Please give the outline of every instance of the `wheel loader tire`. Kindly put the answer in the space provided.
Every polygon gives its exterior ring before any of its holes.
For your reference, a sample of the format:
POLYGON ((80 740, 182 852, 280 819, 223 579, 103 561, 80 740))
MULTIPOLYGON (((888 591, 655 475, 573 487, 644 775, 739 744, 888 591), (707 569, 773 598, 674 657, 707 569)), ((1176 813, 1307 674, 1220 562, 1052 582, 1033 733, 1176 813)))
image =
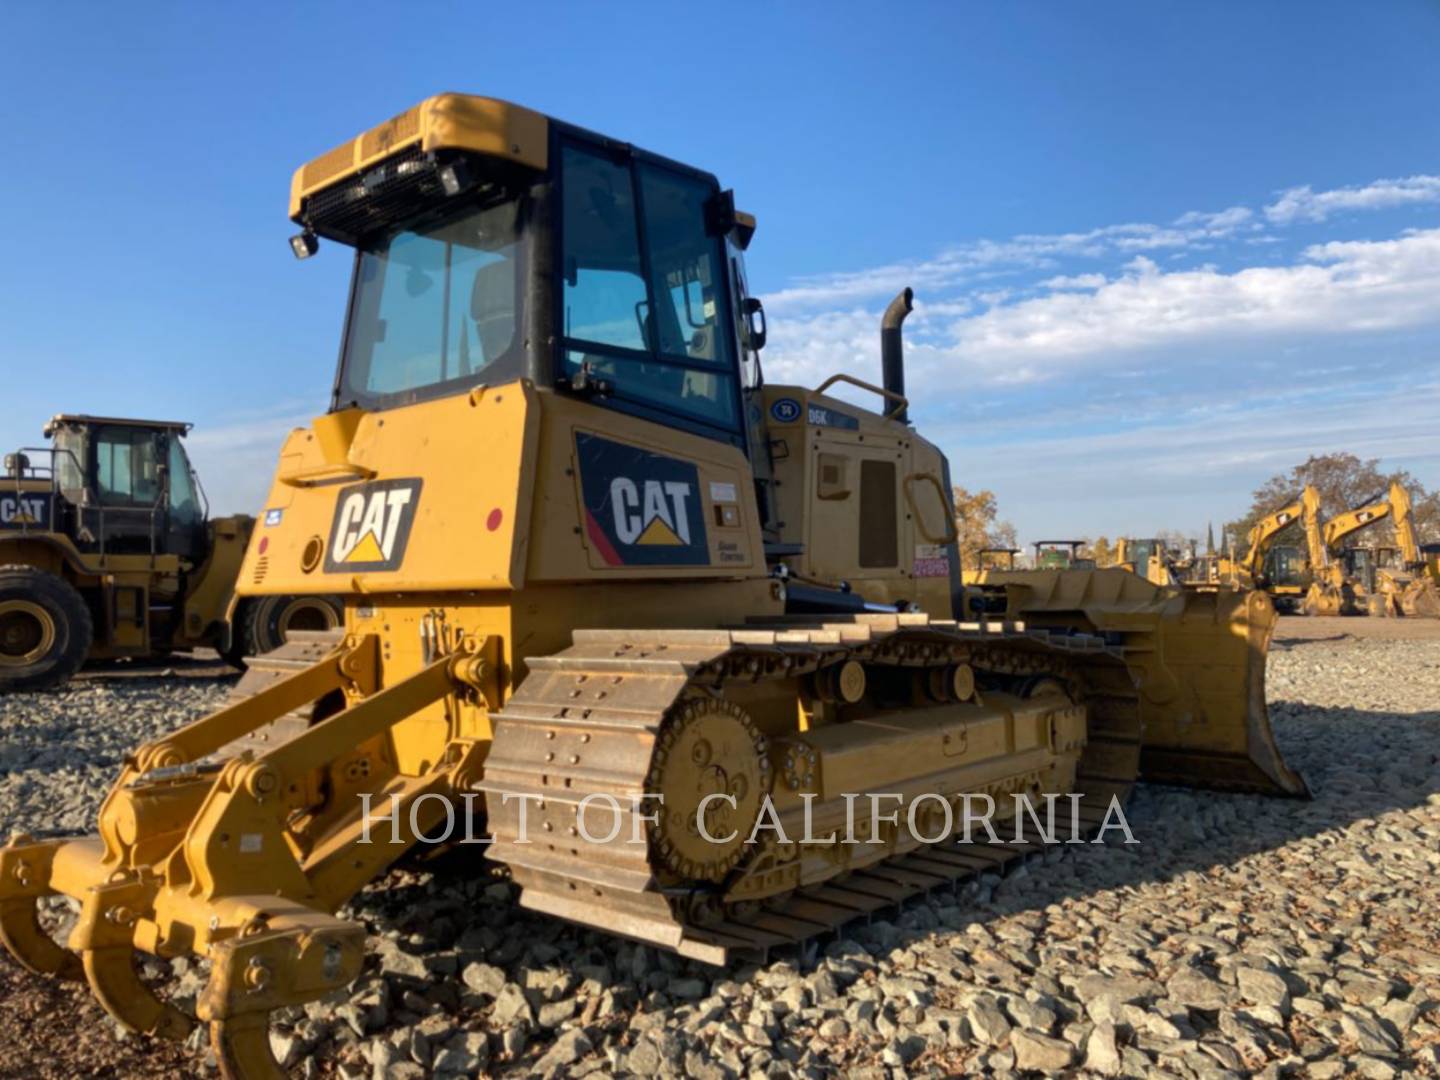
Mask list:
POLYGON ((331 630, 344 625, 343 602, 336 596, 271 596, 255 598, 247 602, 242 612, 239 629, 239 640, 243 642, 245 656, 257 656, 274 650, 284 645, 289 630, 331 630))
POLYGON ((93 619, 81 595, 69 582, 50 573, 25 565, 0 566, 0 692, 50 689, 65 682, 82 666, 89 652, 93 635, 93 619))

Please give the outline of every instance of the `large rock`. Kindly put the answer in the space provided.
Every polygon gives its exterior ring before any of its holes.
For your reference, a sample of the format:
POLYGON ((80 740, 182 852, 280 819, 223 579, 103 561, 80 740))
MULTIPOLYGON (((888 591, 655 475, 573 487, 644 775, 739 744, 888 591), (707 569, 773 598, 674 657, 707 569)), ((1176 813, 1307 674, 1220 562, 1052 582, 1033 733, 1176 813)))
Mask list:
POLYGON ((1011 1033, 1010 1044, 1015 1054, 1016 1069, 1053 1074, 1066 1069, 1073 1061, 1075 1050, 1070 1044, 1062 1040, 1017 1029, 1011 1033))
POLYGON ((587 1034, 581 1029, 575 1029, 561 1035, 535 1066, 535 1070, 545 1076, 550 1076, 575 1063, 592 1051, 593 1044, 587 1034))
POLYGON ((467 965, 462 974, 462 980, 466 986, 475 991, 493 997, 498 996, 506 984, 507 978, 505 971, 492 965, 477 962, 467 965))
POLYGON ((1290 994, 1287 984, 1280 976, 1264 971, 1241 967, 1236 970, 1237 984, 1241 997, 1252 1004, 1272 1007, 1284 1013, 1288 1013, 1290 1006, 1290 994))
POLYGON ((1169 998, 1188 1007, 1207 1010, 1218 1010, 1234 1004, 1237 996, 1235 991, 1196 969, 1183 968, 1166 983, 1166 990, 1169 998))
POLYGON ((1085 1068, 1106 1075, 1116 1075, 1122 1070, 1122 1060, 1116 1040, 1115 1025, 1107 1020, 1096 1024, 1086 1043, 1085 1068))
POLYGON ((1011 1033, 1012 1026, 995 1000, 987 995, 979 995, 972 1001, 966 1015, 972 1032, 977 1040, 988 1045, 997 1046, 1003 1045, 1011 1033))

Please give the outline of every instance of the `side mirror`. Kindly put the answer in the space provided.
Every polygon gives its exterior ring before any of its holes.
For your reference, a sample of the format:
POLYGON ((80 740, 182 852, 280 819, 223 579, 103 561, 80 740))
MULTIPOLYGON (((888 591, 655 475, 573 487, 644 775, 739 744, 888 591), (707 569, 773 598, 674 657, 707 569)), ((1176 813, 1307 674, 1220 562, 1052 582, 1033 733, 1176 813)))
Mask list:
POLYGON ((750 347, 757 352, 764 348, 767 337, 767 326, 763 306, 758 298, 746 297, 743 302, 743 313, 748 334, 750 347))

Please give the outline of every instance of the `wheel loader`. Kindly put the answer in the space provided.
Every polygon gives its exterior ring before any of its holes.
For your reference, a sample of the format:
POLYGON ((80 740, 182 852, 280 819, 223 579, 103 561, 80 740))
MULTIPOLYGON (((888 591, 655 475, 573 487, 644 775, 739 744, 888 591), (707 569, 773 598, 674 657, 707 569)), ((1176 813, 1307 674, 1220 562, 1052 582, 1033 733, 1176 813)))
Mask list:
POLYGON ((0 691, 42 689, 63 683, 88 660, 162 656, 203 646, 220 649, 231 661, 280 646, 288 629, 321 630, 337 627, 343 608, 334 597, 295 596, 244 603, 227 619, 235 578, 255 521, 243 515, 209 519, 205 497, 182 442, 189 423, 62 414, 44 426, 48 446, 23 448, 5 458, 5 475, 0 477, 0 691))
POLYGON ((987 795, 1005 823, 1019 794, 1075 795, 1075 819, 1092 832, 1138 778, 1251 792, 1306 794, 1276 747, 1264 706, 1264 667, 1274 610, 1262 592, 1184 595, 1118 570, 988 571, 962 584, 947 459, 908 422, 901 326, 914 297, 901 292, 881 320, 882 382, 839 373, 812 388, 763 381, 764 308, 748 288, 742 257, 757 225, 710 174, 499 100, 444 93, 300 167, 290 190, 297 256, 334 243, 354 250, 354 271, 331 407, 281 449, 263 528, 252 536, 237 587, 243 596, 344 594, 343 629, 297 637, 243 679, 225 708, 134 750, 86 838, 14 840, 0 851, 0 938, 32 971, 82 979, 125 1028, 175 1038, 194 1023, 136 977, 135 955, 205 957, 211 973, 196 1010, 229 1077, 280 1076, 267 1042, 268 1014, 342 989, 362 969, 364 928, 333 913, 420 839, 444 840, 453 809, 469 796, 492 842, 454 852, 509 871, 525 907, 715 964, 765 955, 915 895, 1009 863, 1034 847, 1005 837, 956 844, 951 809, 987 795), (35 905, 55 893, 79 899, 82 913, 64 944, 40 933, 35 905), (899 828, 886 812, 845 838, 847 802, 880 791, 922 828, 899 828), (994 617, 965 619, 974 591, 993 601, 994 617), (875 401, 870 409, 828 392, 839 386, 875 401))

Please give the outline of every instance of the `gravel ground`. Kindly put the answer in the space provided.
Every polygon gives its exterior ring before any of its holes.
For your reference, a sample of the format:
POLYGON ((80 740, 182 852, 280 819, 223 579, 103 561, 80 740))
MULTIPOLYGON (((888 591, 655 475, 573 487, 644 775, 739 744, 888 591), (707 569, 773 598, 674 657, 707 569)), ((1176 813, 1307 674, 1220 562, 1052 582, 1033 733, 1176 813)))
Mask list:
MULTIPOLYGON (((719 972, 518 910, 508 884, 487 875, 481 863, 397 873, 359 896, 347 913, 370 925, 372 961, 348 992, 285 1018, 271 1040, 297 1076, 400 1077, 471 1074, 726 1076, 877 1076, 1086 1072, 1101 1075, 1372 1077, 1440 1073, 1440 625, 1369 620, 1284 620, 1268 667, 1271 715, 1288 761, 1305 773, 1317 795, 1311 803, 1141 786, 1127 812, 1139 844, 1056 848, 1003 879, 988 877, 767 965, 719 972)), ((85 828, 124 751, 220 701, 226 680, 96 679, 62 693, 0 699, 0 830, 85 828)), ((7 961, 0 962, 0 1075, 171 1075, 214 1068, 197 1037, 190 1051, 114 1040, 112 1026, 82 992, 30 978, 7 961)), ((164 976, 170 993, 188 1005, 204 976, 181 961, 164 976)))

